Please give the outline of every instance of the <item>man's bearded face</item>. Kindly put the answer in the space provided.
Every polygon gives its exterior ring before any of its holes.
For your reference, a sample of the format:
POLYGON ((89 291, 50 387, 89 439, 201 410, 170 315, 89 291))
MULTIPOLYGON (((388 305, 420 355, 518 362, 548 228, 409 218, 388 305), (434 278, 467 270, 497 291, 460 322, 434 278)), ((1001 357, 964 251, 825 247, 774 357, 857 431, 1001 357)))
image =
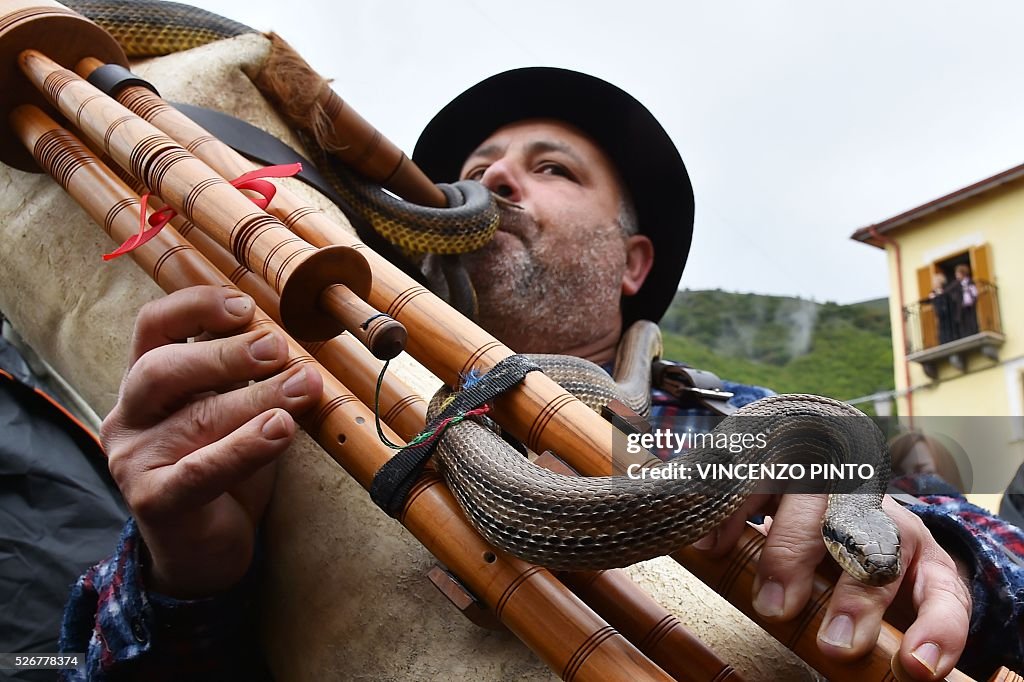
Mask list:
POLYGON ((554 352, 582 344, 621 323, 619 307, 626 256, 625 239, 618 220, 623 197, 618 179, 605 154, 586 136, 564 123, 543 120, 518 123, 500 129, 481 144, 464 165, 462 178, 476 179, 521 208, 504 208, 498 234, 486 247, 464 258, 479 297, 481 325, 518 352, 554 352))

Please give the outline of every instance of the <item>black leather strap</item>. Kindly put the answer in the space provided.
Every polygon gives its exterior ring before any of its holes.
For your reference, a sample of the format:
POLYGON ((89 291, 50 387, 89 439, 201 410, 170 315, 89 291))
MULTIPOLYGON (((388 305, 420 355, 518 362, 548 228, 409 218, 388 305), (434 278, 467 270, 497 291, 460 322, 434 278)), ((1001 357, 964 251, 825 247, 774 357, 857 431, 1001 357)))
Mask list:
POLYGON ((116 98, 125 87, 138 86, 148 89, 159 97, 159 92, 152 84, 136 75, 126 68, 118 64, 109 63, 96 68, 87 78, 88 82, 112 98, 116 98))
MULTIPOLYGON (((402 450, 378 470, 370 489, 370 495, 374 502, 392 517, 397 518, 401 513, 407 496, 440 439, 434 438, 428 442, 402 450)), ((525 356, 513 355, 501 361, 474 383, 457 394, 454 400, 426 426, 424 433, 432 433, 446 420, 481 406, 521 382, 530 371, 540 371, 538 367, 525 356)))
POLYGON ((344 206, 345 202, 318 171, 312 162, 272 135, 253 125, 234 117, 214 110, 183 103, 170 103, 178 110, 221 141, 252 161, 264 165, 284 165, 299 162, 303 168, 296 177, 312 187, 338 205, 344 206))

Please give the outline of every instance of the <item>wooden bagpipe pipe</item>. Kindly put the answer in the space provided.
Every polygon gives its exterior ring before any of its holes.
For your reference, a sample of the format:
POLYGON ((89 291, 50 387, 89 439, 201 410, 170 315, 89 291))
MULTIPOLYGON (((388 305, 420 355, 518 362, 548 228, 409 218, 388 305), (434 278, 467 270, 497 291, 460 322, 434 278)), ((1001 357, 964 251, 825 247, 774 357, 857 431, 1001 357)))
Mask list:
MULTIPOLYGON (((0 1, 0 74, 3 162, 25 170, 44 168, 118 244, 131 238, 139 229, 140 191, 150 191, 178 213, 170 225, 130 255, 167 292, 199 284, 237 287, 253 296, 260 309, 253 327, 283 326, 291 334, 289 366, 307 362, 325 378, 322 402, 304 419, 303 428, 366 490, 394 451, 377 436, 375 405, 380 363, 363 344, 388 357, 401 347, 439 379, 453 385, 471 369, 485 370, 513 353, 347 231, 281 185, 264 212, 229 182, 255 169, 253 165, 140 84, 126 86, 110 98, 82 79, 102 64, 128 64, 119 47, 104 31, 56 3, 0 1)), ((428 470, 409 493, 399 520, 453 575, 433 578, 467 615, 500 621, 561 678, 579 680, 737 680, 741 676, 619 570, 557 575, 494 550, 471 528, 438 475, 428 470)), ((833 581, 820 577, 805 612, 788 623, 771 623, 755 614, 750 597, 763 536, 750 528, 727 559, 713 559, 687 548, 672 556, 829 679, 891 680, 890 662, 899 647, 900 631, 885 624, 875 650, 857 661, 844 663, 822 656, 815 643, 833 581)), ((630 464, 653 462, 610 451, 614 427, 538 372, 495 402, 495 420, 536 453, 554 452, 581 475, 622 475, 630 464)), ((379 409, 387 439, 401 444, 413 438, 424 426, 425 402, 390 374, 380 386, 379 409)), ((409 182, 429 197, 433 186, 423 186, 414 174, 409 182)), ((947 680, 970 679, 954 670, 947 680)))

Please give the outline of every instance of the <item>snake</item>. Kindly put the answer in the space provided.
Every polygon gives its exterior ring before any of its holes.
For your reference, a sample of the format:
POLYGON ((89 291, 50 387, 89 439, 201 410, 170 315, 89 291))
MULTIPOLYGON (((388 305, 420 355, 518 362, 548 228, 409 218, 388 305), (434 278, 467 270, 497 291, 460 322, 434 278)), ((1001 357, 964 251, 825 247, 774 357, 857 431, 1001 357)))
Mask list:
MULTIPOLYGON (((525 561, 557 570, 605 570, 668 554, 703 537, 741 507, 758 485, 757 476, 728 476, 716 479, 701 478, 700 471, 721 471, 720 465, 747 465, 746 471, 797 471, 796 464, 820 463, 823 467, 869 466, 873 475, 846 482, 843 491, 830 493, 821 526, 824 543, 835 561, 854 578, 867 585, 885 585, 900 576, 900 542, 898 528, 881 507, 889 476, 889 457, 884 435, 867 416, 845 403, 821 396, 793 394, 763 398, 726 417, 704 440, 712 444, 688 449, 680 456, 646 471, 646 475, 579 477, 554 472, 534 464, 477 419, 465 419, 445 430, 435 453, 436 466, 468 520, 489 543, 525 561), (721 439, 741 434, 764 434, 764 445, 733 452, 721 439)), ((527 355, 547 375, 595 409, 616 398, 642 413, 649 404, 650 354, 660 347, 660 333, 654 323, 641 321, 629 327, 619 347, 614 378, 598 366, 583 359, 541 355, 527 355)), ((429 403, 428 418, 436 414, 452 392, 442 387, 429 403)))
MULTIPOLYGON (((638 477, 578 477, 559 474, 535 465, 500 438, 481 420, 467 419, 447 428, 435 454, 437 467, 471 524, 494 546, 527 561, 553 569, 596 570, 619 567, 669 553, 704 536, 744 504, 757 485, 751 476, 709 481, 669 474, 726 464, 769 467, 811 459, 836 465, 864 462, 876 472, 846 492, 831 492, 821 525, 824 544, 843 570, 868 585, 884 585, 900 576, 899 530, 881 506, 890 467, 884 436, 867 417, 849 405, 817 395, 783 395, 758 400, 724 419, 710 436, 750 432, 765 434, 764 446, 736 452, 715 445, 696 447, 638 477)), ((500 218, 494 195, 467 180, 442 188, 452 208, 438 209, 412 206, 377 187, 341 170, 341 182, 333 183, 381 235, 405 251, 456 254, 475 250, 490 240, 500 218)), ((218 40, 255 32, 252 28, 194 6, 157 0, 65 0, 65 4, 110 32, 132 58, 155 57, 196 47, 218 40)), ((565 356, 528 356, 548 375, 595 410, 617 398, 642 416, 650 409, 650 360, 661 352, 658 326, 641 320, 626 331, 617 353, 614 378, 587 360, 565 356)), ((432 399, 428 414, 435 414, 450 394, 444 387, 432 399)))

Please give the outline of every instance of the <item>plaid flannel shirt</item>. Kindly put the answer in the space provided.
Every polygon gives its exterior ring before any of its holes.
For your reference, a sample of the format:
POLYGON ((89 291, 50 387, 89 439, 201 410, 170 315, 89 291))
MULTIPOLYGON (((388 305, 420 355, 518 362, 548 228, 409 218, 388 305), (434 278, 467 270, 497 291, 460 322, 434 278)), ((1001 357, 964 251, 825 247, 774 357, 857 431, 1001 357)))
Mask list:
POLYGON ((971 590, 973 605, 967 647, 958 666, 961 670, 979 679, 986 679, 1001 665, 1024 674, 1024 531, 985 510, 970 503, 960 494, 937 495, 919 495, 922 491, 933 492, 936 488, 934 476, 921 475, 904 477, 893 482, 895 486, 911 494, 920 496, 921 503, 908 509, 918 515, 944 548, 969 562, 972 573, 971 590))
POLYGON ((140 556, 141 538, 134 520, 129 518, 114 555, 89 569, 73 586, 64 614, 59 641, 59 651, 69 653, 85 653, 85 664, 77 669, 60 671, 64 682, 139 680, 150 682, 197 681, 270 680, 254 629, 255 580, 252 573, 230 592, 208 599, 183 601, 147 591, 143 583, 140 556))

